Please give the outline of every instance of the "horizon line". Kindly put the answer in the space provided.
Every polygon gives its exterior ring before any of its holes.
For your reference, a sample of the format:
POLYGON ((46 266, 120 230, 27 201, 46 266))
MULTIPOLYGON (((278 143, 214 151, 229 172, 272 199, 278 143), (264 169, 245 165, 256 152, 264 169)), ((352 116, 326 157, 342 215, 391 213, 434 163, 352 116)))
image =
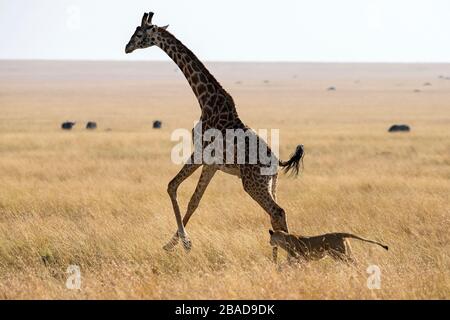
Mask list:
MULTIPOLYGON (((317 64, 450 64, 450 61, 434 61, 430 62, 420 61, 352 61, 348 60, 344 61, 318 61, 296 60, 203 60, 204 62, 213 63, 265 63, 270 64, 280 63, 317 64)), ((0 58, 1 62, 13 61, 20 62, 173 62, 169 59, 151 59, 147 60, 143 59, 134 59, 130 60, 122 59, 61 59, 59 58, 55 59, 39 58, 35 59, 23 58, 0 58)))

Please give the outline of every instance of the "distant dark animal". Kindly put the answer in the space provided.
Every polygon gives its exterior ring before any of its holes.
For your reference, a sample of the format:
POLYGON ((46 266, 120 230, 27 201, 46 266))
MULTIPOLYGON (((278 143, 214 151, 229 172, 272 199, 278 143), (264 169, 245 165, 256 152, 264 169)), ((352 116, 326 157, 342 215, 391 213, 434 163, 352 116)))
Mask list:
POLYGON ((154 120, 156 121, 153 121, 153 127, 154 129, 158 129, 162 127, 162 122, 158 120, 154 120))
POLYGON ((67 130, 71 130, 72 128, 75 124, 75 122, 64 122, 63 124, 62 122, 61 129, 67 130))
POLYGON ((414 89, 413 91, 416 93, 422 92, 418 89, 414 89))
POLYGON ((331 86, 327 88, 327 91, 334 91, 337 89, 333 86, 331 86))
POLYGON ((389 129, 388 132, 408 132, 410 131, 410 127, 408 125, 402 124, 394 124, 396 125, 392 125, 389 129))
POLYGON ((430 82, 426 82, 422 85, 427 86, 431 86, 431 83, 430 82))
POLYGON ((96 122, 89 121, 86 126, 86 129, 92 129, 90 130, 95 129, 97 128, 97 126, 96 122))

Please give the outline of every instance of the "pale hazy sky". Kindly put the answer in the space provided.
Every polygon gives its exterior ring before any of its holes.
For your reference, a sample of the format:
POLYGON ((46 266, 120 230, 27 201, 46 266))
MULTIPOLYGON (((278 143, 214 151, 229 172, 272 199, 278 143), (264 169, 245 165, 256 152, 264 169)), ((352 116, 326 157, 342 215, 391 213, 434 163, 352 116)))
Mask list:
POLYGON ((201 60, 286 61, 309 61, 446 62, 450 62, 450 0, 297 0, 228 0, 224 1, 206 0, 132 0, 0 0, 0 32, 1 40, 0 59, 21 59, 164 60, 168 59, 158 47, 141 50, 125 56, 124 47, 145 11, 155 11, 153 22, 158 25, 170 24, 169 30, 193 51, 201 60))

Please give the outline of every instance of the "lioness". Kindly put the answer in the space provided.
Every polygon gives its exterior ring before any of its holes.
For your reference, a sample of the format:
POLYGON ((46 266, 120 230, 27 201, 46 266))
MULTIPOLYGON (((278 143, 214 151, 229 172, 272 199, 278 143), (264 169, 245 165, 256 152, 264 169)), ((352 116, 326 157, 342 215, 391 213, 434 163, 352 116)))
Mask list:
POLYGON ((376 244, 388 250, 388 246, 382 244, 371 240, 364 239, 355 235, 347 233, 330 233, 322 235, 310 237, 306 237, 298 236, 281 231, 277 231, 269 230, 270 236, 270 244, 273 246, 279 246, 288 252, 288 258, 294 258, 298 261, 302 260, 306 261, 315 260, 319 260, 328 255, 334 259, 344 261, 350 263, 356 263, 351 253, 350 245, 346 238, 352 238, 376 244))

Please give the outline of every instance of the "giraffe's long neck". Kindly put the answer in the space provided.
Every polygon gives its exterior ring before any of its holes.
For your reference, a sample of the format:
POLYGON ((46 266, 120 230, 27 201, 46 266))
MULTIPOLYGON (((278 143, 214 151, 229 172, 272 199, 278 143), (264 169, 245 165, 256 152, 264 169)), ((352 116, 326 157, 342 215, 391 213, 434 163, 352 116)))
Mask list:
POLYGON ((194 54, 173 35, 164 29, 158 27, 158 32, 153 40, 156 45, 166 52, 169 57, 176 63, 185 76, 198 100, 201 108, 203 109, 213 96, 218 93, 227 99, 234 105, 232 98, 222 87, 218 81, 214 78, 204 65, 194 54))

